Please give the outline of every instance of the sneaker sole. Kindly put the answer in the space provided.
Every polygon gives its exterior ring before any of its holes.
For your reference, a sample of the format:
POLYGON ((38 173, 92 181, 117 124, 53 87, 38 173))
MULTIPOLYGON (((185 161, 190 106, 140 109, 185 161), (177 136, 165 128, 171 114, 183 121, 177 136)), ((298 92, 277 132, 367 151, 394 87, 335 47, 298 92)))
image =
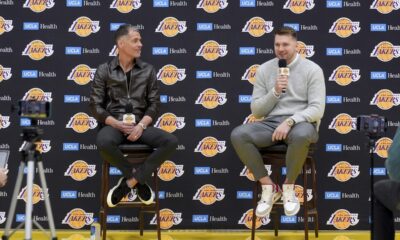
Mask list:
POLYGON ((299 213, 300 208, 300 204, 299 204, 295 211, 292 213, 288 213, 284 208, 285 215, 288 216, 292 216, 297 215, 298 211, 299 213))
POLYGON ((275 194, 274 195, 272 201, 272 206, 269 210, 268 212, 267 210, 265 214, 257 214, 257 210, 256 212, 256 216, 261 218, 264 217, 268 216, 270 213, 272 209, 273 205, 274 204, 281 198, 282 194, 283 193, 279 192, 275 194))
POLYGON ((155 192, 154 194, 153 190, 151 190, 151 195, 150 199, 146 201, 142 199, 139 195, 137 195, 139 199, 143 204, 148 205, 152 204, 154 200, 155 196, 155 192))
POLYGON ((123 179, 124 178, 120 178, 117 184, 118 185, 116 185, 111 189, 109 191, 107 197, 107 205, 110 207, 114 207, 118 205, 116 203, 115 206, 112 202, 112 194, 115 189, 120 185, 123 179))

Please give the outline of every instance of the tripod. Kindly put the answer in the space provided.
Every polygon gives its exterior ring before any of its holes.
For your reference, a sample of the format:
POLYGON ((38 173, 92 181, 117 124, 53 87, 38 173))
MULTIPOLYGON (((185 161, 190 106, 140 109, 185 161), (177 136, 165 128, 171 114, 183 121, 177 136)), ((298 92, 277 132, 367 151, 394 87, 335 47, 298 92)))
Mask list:
MULTIPOLYGON (((10 208, 8 213, 7 220, 2 240, 8 240, 14 233, 25 225, 25 240, 32 240, 32 224, 44 232, 44 229, 36 220, 32 219, 33 203, 33 184, 35 169, 35 163, 37 164, 39 175, 43 190, 46 191, 47 187, 41 155, 36 149, 36 142, 41 140, 40 135, 43 135, 43 130, 36 127, 33 121, 33 126, 24 128, 22 135, 24 142, 20 150, 22 154, 22 160, 19 167, 18 174, 12 197, 10 208), (18 225, 16 229, 10 233, 11 226, 15 213, 18 193, 20 191, 24 173, 25 165, 27 165, 27 184, 25 212, 25 221, 18 225)), ((45 206, 51 235, 47 234, 51 240, 57 240, 55 229, 54 221, 51 208, 49 196, 45 192, 44 197, 45 206)))

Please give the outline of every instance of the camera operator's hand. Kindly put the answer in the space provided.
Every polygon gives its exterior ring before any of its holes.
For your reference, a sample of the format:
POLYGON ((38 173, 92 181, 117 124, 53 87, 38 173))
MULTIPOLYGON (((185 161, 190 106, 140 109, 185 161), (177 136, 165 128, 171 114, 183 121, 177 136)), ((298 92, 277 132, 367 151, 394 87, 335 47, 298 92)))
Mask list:
POLYGON ((275 91, 279 94, 280 94, 287 89, 288 83, 288 76, 283 75, 279 75, 276 81, 275 86, 275 91))
POLYGON ((8 175, 7 177, 8 170, 3 168, 0 168, 0 187, 6 186, 5 185, 7 182, 8 175))
POLYGON ((130 141, 134 142, 141 137, 142 134, 144 130, 143 129, 140 125, 136 125, 133 129, 133 131, 129 134, 130 135, 126 138, 130 141))
POLYGON ((134 124, 127 124, 121 121, 119 121, 114 118, 110 116, 106 118, 106 124, 109 125, 114 128, 119 130, 126 135, 129 135, 133 130, 135 126, 134 124))

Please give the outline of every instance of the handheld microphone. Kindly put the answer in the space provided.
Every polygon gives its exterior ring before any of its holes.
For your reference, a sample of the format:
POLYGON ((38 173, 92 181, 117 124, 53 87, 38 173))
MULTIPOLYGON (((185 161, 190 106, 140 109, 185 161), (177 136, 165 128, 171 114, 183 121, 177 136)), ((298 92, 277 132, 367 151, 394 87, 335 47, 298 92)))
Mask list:
POLYGON ((127 103, 129 104, 125 105, 125 114, 123 116, 123 122, 126 124, 134 124, 136 123, 135 116, 133 113, 133 107, 131 103, 127 103))
MULTIPOLYGON (((290 71, 288 67, 287 68, 287 64, 286 59, 279 59, 278 64, 278 75, 287 76, 291 75, 290 74, 290 71)), ((286 91, 286 89, 284 89, 283 88, 282 93, 285 93, 286 91)))

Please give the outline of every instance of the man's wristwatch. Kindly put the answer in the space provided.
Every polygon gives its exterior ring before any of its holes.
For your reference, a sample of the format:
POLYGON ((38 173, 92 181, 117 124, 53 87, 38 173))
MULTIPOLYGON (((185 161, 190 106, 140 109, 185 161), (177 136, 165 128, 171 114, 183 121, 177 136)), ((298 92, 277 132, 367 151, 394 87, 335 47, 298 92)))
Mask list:
POLYGON ((291 118, 287 118, 285 121, 289 127, 291 127, 295 125, 295 121, 291 118))
POLYGON ((144 123, 139 122, 138 125, 142 127, 143 131, 144 130, 147 128, 146 125, 142 124, 144 123))

